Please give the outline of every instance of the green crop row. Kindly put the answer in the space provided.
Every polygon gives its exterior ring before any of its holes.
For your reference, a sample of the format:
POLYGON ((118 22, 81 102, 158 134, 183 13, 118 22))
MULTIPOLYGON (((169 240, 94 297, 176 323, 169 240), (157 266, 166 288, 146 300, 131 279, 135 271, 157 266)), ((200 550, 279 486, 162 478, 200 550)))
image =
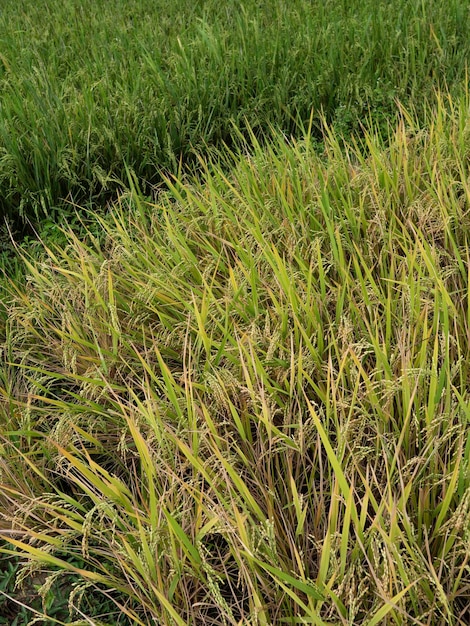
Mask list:
POLYGON ((162 173, 174 173, 197 164, 197 154, 207 154, 212 146, 233 145, 234 136, 250 128, 260 137, 273 127, 288 135, 301 135, 313 114, 313 135, 321 136, 320 113, 344 135, 354 132, 369 117, 385 134, 395 115, 397 98, 422 116, 425 102, 441 87, 457 92, 465 85, 470 46, 469 5, 462 0, 429 0, 425 2, 366 0, 275 0, 180 0, 176 2, 157 0, 50 0, 43 2, 3 0, 0 15, 0 210, 15 222, 24 217, 34 221, 66 212, 73 205, 102 207, 128 184, 128 169, 134 172, 148 195, 162 182, 162 173))

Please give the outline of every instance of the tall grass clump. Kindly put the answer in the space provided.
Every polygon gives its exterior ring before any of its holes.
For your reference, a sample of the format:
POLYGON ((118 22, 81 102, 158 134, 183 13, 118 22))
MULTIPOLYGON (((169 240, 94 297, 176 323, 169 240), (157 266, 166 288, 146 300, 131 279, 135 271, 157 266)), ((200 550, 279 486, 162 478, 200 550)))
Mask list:
POLYGON ((371 116, 386 133, 388 122, 394 118, 397 98, 423 115, 423 105, 440 86, 457 94, 466 83, 470 41, 469 8, 465 0, 415 2, 363 0, 359 2, 295 0, 284 1, 226 0, 164 2, 160 0, 52 0, 46 4, 27 1, 4 0, 0 17, 2 36, 0 43, 0 210, 14 220, 38 221, 70 212, 71 205, 104 207, 128 181, 126 167, 134 171, 148 196, 162 180, 162 172, 171 173, 194 166, 196 154, 232 141, 240 130, 247 136, 251 128, 260 137, 272 126, 299 137, 314 111, 314 131, 321 139, 320 114, 346 135, 357 130, 360 122, 371 116))
POLYGON ((424 131, 405 111, 386 148, 371 129, 360 144, 343 149, 333 130, 325 135, 325 154, 317 156, 310 136, 287 143, 282 135, 266 148, 257 143, 210 162, 201 161, 204 178, 167 179, 168 190, 150 204, 136 190, 121 197, 106 216, 95 216, 107 236, 101 247, 92 234, 79 238, 70 230, 65 246, 46 247, 42 260, 27 260, 25 286, 10 284, 6 319, 0 318, 3 337, 0 377, 0 520, 4 551, 25 559, 19 583, 41 572, 43 596, 55 580, 70 577, 70 619, 86 620, 85 599, 100 593, 108 605, 94 624, 237 625, 301 624, 332 625, 467 624, 470 618, 468 530, 470 521, 469 352, 470 331, 469 244, 469 102, 440 101, 424 131))

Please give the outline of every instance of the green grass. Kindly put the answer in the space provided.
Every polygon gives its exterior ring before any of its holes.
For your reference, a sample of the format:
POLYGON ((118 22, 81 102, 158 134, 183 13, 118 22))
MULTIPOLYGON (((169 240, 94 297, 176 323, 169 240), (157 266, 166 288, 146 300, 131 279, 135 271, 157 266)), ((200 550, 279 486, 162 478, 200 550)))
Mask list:
POLYGON ((117 624, 119 616, 133 624, 198 625, 333 624, 337 625, 468 624, 470 614, 468 535, 470 516, 469 362, 469 100, 439 99, 425 126, 402 109, 402 119, 385 143, 369 130, 360 143, 348 143, 326 128, 324 154, 318 155, 311 135, 288 143, 280 133, 267 147, 256 143, 200 161, 201 177, 168 178, 158 201, 149 202, 136 190, 122 195, 105 216, 95 215, 104 239, 67 231, 65 245, 46 246, 41 257, 27 259, 24 282, 7 284, 7 318, 0 318, 3 360, 0 371, 0 515, 3 539, 27 558, 25 575, 36 567, 80 577, 91 594, 103 593, 115 603, 115 612, 91 623, 117 624))
POLYGON ((39 5, 31 0, 4 0, 0 17, 0 86, 2 97, 0 112, 0 199, 3 212, 17 222, 21 216, 37 223, 39 219, 69 214, 71 204, 101 208, 129 183, 125 165, 136 173, 147 196, 162 182, 162 174, 194 166, 197 154, 210 152, 211 146, 231 145, 240 129, 247 136, 249 127, 261 137, 272 126, 287 134, 302 135, 313 111, 315 137, 321 137, 320 113, 346 137, 370 116, 385 134, 395 115, 397 98, 423 117, 426 103, 437 89, 446 87, 455 94, 465 89, 470 42, 469 4, 460 0, 415 2, 366 0, 355 3, 343 0, 236 1, 86 0, 49 1, 39 5))

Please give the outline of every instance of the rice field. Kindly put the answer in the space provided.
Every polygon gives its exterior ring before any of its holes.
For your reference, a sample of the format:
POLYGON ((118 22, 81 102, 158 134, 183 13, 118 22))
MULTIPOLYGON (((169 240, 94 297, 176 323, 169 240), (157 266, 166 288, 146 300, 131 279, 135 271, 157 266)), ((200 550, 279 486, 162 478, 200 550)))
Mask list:
POLYGON ((465 3, 345 2, 187 2, 165 8, 157 2, 49 2, 42 8, 24 0, 16 13, 8 0, 0 16, 8 36, 1 39, 0 190, 5 220, 0 295, 0 625, 69 624, 76 626, 267 626, 309 624, 320 626, 464 626, 470 622, 469 532, 470 528, 470 281, 470 100, 466 76, 468 8, 465 3))
POLYGON ((73 206, 101 208, 129 187, 129 169, 136 175, 146 196, 151 196, 166 175, 197 169, 198 159, 213 147, 233 146, 241 132, 247 139, 252 131, 261 140, 274 127, 288 136, 302 137, 313 114, 312 138, 323 139, 322 117, 346 139, 370 119, 385 137, 396 118, 397 100, 425 119, 426 101, 441 89, 458 96, 465 91, 470 43, 470 8, 461 0, 395 1, 297 0, 206 0, 167 2, 160 0, 51 0, 39 4, 31 0, 3 0, 0 16, 0 88, 2 93, 0 115, 0 194, 3 210, 19 228, 26 217, 38 227, 43 218, 73 213, 73 206))

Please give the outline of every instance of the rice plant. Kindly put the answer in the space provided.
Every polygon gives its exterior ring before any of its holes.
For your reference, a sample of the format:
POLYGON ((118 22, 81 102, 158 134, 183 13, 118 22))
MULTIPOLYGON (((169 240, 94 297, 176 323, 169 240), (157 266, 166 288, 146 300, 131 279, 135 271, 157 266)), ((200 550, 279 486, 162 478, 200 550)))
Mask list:
POLYGON ((385 144, 371 127, 361 141, 345 144, 324 119, 324 154, 318 154, 312 135, 289 141, 281 134, 266 147, 256 140, 200 161, 202 176, 166 177, 166 190, 151 202, 135 187, 95 219, 104 233, 102 241, 67 230, 65 245, 45 245, 42 256, 24 257, 25 281, 6 283, 6 316, 0 318, 3 339, 0 378, 0 518, 3 553, 23 556, 23 581, 43 571, 43 596, 57 576, 70 577, 70 623, 199 625, 342 624, 467 624, 469 619, 468 538, 470 503, 468 404, 469 298, 469 142, 468 101, 439 98, 425 125, 405 109, 385 144), (86 618, 85 599, 100 594, 107 609, 98 617, 86 618))
POLYGON ((427 102, 439 87, 457 95, 466 88, 469 51, 469 6, 462 0, 411 2, 405 0, 348 2, 341 0, 238 1, 166 2, 159 0, 50 0, 46 5, 27 0, 4 0, 0 17, 0 88, 3 95, 0 110, 0 199, 3 212, 23 226, 28 220, 36 226, 45 217, 71 216, 73 204, 102 210, 128 183, 126 167, 134 171, 148 197, 162 182, 162 175, 193 168, 198 154, 205 153, 213 146, 231 145, 240 130, 247 137, 251 128, 261 138, 273 126, 286 134, 301 137, 313 111, 313 134, 321 140, 321 115, 348 138, 370 115, 386 135, 389 122, 395 118, 397 98, 424 117, 427 102))

